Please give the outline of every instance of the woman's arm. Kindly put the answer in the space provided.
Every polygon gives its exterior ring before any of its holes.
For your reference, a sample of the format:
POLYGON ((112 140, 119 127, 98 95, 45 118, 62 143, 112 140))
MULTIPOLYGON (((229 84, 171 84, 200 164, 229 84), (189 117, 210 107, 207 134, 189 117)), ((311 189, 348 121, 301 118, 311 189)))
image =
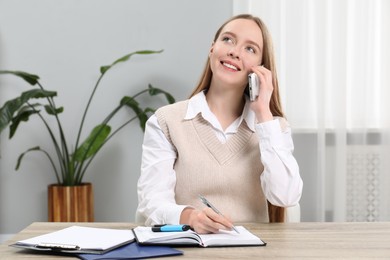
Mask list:
POLYGON ((177 205, 175 199, 175 194, 174 190, 176 182, 176 176, 173 167, 176 157, 176 151, 172 144, 169 142, 159 126, 156 116, 152 115, 147 122, 144 135, 141 170, 141 174, 138 183, 138 199, 139 203, 137 213, 146 218, 145 225, 162 224, 179 224, 180 216, 182 210, 187 206, 177 205))
POLYGON ((294 146, 291 135, 291 129, 284 118, 278 118, 271 121, 261 123, 256 125, 256 131, 258 135, 261 155, 261 160, 264 166, 264 171, 261 176, 261 183, 263 191, 268 201, 272 204, 277 206, 286 207, 293 206, 297 204, 301 198, 303 183, 299 173, 299 167, 296 160, 293 155, 294 146))

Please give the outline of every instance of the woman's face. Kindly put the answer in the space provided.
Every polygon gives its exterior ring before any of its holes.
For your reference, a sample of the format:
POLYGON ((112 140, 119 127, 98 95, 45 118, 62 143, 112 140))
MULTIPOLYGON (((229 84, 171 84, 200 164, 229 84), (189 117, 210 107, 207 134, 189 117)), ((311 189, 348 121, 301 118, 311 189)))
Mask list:
POLYGON ((222 81, 224 84, 245 86, 247 83, 247 77, 250 72, 252 72, 251 68, 261 64, 263 45, 263 40, 262 33, 258 25, 254 21, 246 19, 236 19, 225 25, 216 41, 212 45, 209 55, 210 61, 210 66, 213 73, 213 81, 222 81))

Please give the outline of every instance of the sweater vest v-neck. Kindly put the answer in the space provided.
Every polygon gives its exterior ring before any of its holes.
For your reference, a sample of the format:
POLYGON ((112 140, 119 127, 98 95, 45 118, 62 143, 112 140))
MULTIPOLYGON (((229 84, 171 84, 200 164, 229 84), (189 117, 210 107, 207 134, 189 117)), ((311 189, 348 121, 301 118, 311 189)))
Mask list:
POLYGON ((260 176, 264 169, 260 159, 259 143, 256 134, 251 131, 244 120, 239 127, 237 132, 224 143, 219 141, 211 124, 202 117, 201 113, 189 120, 184 119, 188 105, 188 100, 160 108, 156 112, 158 122, 164 134, 176 150, 177 156, 173 167, 176 174, 175 199, 177 204, 190 205, 199 209, 204 207, 198 196, 203 195, 225 215, 230 217, 233 222, 268 222, 267 203, 261 187, 260 176))

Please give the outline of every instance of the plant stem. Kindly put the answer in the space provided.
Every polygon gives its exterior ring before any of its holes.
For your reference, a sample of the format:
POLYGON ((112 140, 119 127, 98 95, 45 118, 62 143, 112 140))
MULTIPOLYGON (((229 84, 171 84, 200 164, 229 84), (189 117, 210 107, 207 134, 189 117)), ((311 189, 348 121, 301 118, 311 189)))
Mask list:
POLYGON ((137 96, 138 96, 150 90, 147 89, 145 89, 136 94, 131 97, 135 99, 137 96))
MULTIPOLYGON (((138 115, 137 115, 130 119, 119 127, 108 137, 107 138, 103 143, 99 149, 100 150, 108 141, 109 140, 118 132, 124 127, 128 124, 130 123, 137 118, 138 118, 138 115)), ((82 170, 81 174, 78 181, 81 181, 88 167, 96 155, 98 153, 96 152, 90 159, 82 170)))
MULTIPOLYGON (((62 168, 65 172, 69 170, 68 168, 69 164, 69 153, 68 149, 64 132, 62 126, 61 122, 56 112, 56 107, 55 102, 53 98, 47 98, 49 104, 52 108, 54 113, 55 118, 57 123, 60 136, 62 152, 62 155, 60 159, 63 163, 63 167, 62 168)), ((37 81, 38 86, 43 90, 44 90, 44 87, 37 81)), ((49 128, 48 124, 47 127, 49 128)), ((59 153, 58 150, 57 153, 59 153)), ((64 173, 61 174, 64 175, 64 173)))
POLYGON ((43 152, 48 158, 55 172, 56 177, 57 179, 57 183, 60 184, 61 182, 58 172, 53 161, 51 157, 45 150, 39 149, 39 151, 43 152))
MULTIPOLYGON (((112 118, 123 106, 124 105, 120 105, 114 109, 103 121, 101 124, 102 125, 101 127, 94 137, 94 138, 90 143, 88 147, 85 152, 80 164, 77 165, 76 178, 75 176, 76 182, 81 181, 84 175, 85 171, 89 164, 89 162, 86 167, 83 168, 84 163, 86 159, 86 157, 89 151, 92 147, 95 141, 103 129, 103 126, 108 124, 108 123, 112 118)), ((99 151, 101 147, 97 150, 98 151, 99 151)), ((104 141, 103 145, 105 143, 104 141)))
MULTIPOLYGON (((34 111, 37 111, 37 115, 40 117, 48 131, 53 143, 58 157, 60 162, 63 162, 59 165, 61 166, 61 170, 62 180, 64 180, 65 176, 65 162, 63 159, 60 148, 56 139, 50 127, 44 118, 39 111, 36 110, 31 104, 27 103, 34 111)), ((57 173, 57 170, 54 171, 57 173)), ((60 180, 58 183, 60 184, 60 180)), ((54 164, 53 167, 55 167, 54 164)))
POLYGON ((77 137, 75 146, 75 150, 77 150, 79 143, 80 138, 82 130, 86 116, 89 109, 89 107, 96 91, 98 86, 99 86, 101 80, 105 74, 106 73, 102 73, 97 81, 91 94, 87 104, 84 111, 82 119, 80 124, 79 131, 77 137))

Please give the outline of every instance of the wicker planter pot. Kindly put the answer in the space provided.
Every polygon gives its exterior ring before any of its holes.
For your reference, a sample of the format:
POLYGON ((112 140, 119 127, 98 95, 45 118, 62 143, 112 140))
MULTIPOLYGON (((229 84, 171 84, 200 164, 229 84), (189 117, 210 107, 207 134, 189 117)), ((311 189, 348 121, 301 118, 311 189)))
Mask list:
POLYGON ((63 186, 56 184, 52 184, 48 186, 48 220, 52 222, 93 222, 94 220, 93 190, 93 187, 91 183, 84 183, 78 186, 63 186))

